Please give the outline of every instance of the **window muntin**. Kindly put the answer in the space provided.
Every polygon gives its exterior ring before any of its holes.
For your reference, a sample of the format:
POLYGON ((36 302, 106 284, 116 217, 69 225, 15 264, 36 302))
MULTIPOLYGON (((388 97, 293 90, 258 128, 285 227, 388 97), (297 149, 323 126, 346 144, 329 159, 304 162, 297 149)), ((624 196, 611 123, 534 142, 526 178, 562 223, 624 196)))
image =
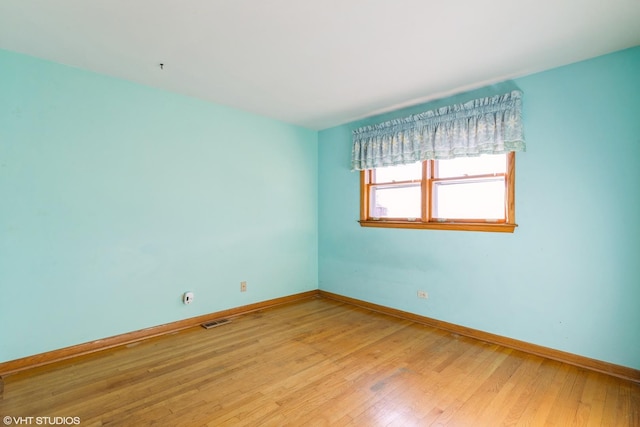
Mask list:
POLYGON ((515 226, 514 190, 515 168, 515 157, 514 153, 499 155, 484 155, 479 157, 463 158, 448 160, 429 160, 408 165, 374 169, 361 172, 361 225, 379 227, 422 228, 436 228, 487 231, 504 231, 513 232, 515 226))

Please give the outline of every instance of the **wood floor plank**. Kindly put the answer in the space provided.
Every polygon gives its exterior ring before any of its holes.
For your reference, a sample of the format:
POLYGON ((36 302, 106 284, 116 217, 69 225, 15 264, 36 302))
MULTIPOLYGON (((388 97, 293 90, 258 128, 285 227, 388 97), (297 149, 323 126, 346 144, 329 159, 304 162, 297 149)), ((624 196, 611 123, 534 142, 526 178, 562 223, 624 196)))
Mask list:
POLYGON ((635 383, 454 334, 333 300, 319 298, 293 302, 232 318, 232 323, 208 330, 197 327, 3 377, 4 394, 0 404, 0 416, 80 416, 82 426, 141 426, 150 425, 185 426, 279 426, 283 425, 354 426, 501 426, 566 426, 640 426, 640 385, 635 383))
POLYGON ((495 395, 489 404, 482 408, 479 408, 476 414, 476 418, 481 425, 498 424, 505 425, 509 425, 508 419, 518 419, 524 410, 524 406, 522 403, 522 397, 527 394, 534 385, 537 378, 536 374, 543 360, 540 357, 515 351, 511 353, 511 357, 516 358, 520 358, 521 362, 512 375, 508 378, 503 386, 497 389, 495 395))

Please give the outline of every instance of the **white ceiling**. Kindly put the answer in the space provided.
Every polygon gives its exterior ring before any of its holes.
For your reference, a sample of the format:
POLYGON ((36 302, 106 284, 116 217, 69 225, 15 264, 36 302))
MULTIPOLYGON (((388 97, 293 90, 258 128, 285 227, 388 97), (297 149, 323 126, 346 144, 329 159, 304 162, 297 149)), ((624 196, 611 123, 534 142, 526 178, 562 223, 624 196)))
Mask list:
POLYGON ((374 114, 589 58, 640 44, 640 0, 315 0, 0 0, 0 48, 22 53, 215 102, 314 129, 322 129, 374 114))

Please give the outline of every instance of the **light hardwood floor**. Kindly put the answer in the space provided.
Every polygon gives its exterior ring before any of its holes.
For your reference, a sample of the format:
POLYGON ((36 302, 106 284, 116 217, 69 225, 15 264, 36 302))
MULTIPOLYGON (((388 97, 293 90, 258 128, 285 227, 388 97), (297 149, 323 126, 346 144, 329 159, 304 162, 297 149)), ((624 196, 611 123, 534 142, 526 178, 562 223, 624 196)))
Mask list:
POLYGON ((640 426, 640 385, 635 383, 450 333, 328 299, 312 298, 232 318, 232 323, 208 330, 199 327, 8 376, 0 406, 0 417, 35 417, 65 417, 79 417, 82 426, 141 426, 153 424, 165 426, 309 425, 328 426, 490 426, 511 425, 544 426, 640 426))

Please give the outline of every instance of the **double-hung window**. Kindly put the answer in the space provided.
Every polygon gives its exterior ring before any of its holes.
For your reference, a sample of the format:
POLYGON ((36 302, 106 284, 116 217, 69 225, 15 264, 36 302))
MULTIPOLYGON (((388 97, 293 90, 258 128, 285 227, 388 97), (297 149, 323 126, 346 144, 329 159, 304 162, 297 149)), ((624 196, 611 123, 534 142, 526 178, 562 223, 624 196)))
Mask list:
POLYGON ((429 160, 403 165, 370 169, 361 171, 361 213, 360 222, 362 226, 405 228, 423 228, 513 232, 515 226, 515 153, 490 155, 442 160, 429 160))
POLYGON ((360 222, 361 226, 403 228, 425 228, 459 230, 513 232, 515 228, 515 151, 524 151, 525 147, 521 118, 521 92, 514 91, 506 94, 474 100, 354 130, 354 140, 352 152, 352 170, 360 170, 360 222))

